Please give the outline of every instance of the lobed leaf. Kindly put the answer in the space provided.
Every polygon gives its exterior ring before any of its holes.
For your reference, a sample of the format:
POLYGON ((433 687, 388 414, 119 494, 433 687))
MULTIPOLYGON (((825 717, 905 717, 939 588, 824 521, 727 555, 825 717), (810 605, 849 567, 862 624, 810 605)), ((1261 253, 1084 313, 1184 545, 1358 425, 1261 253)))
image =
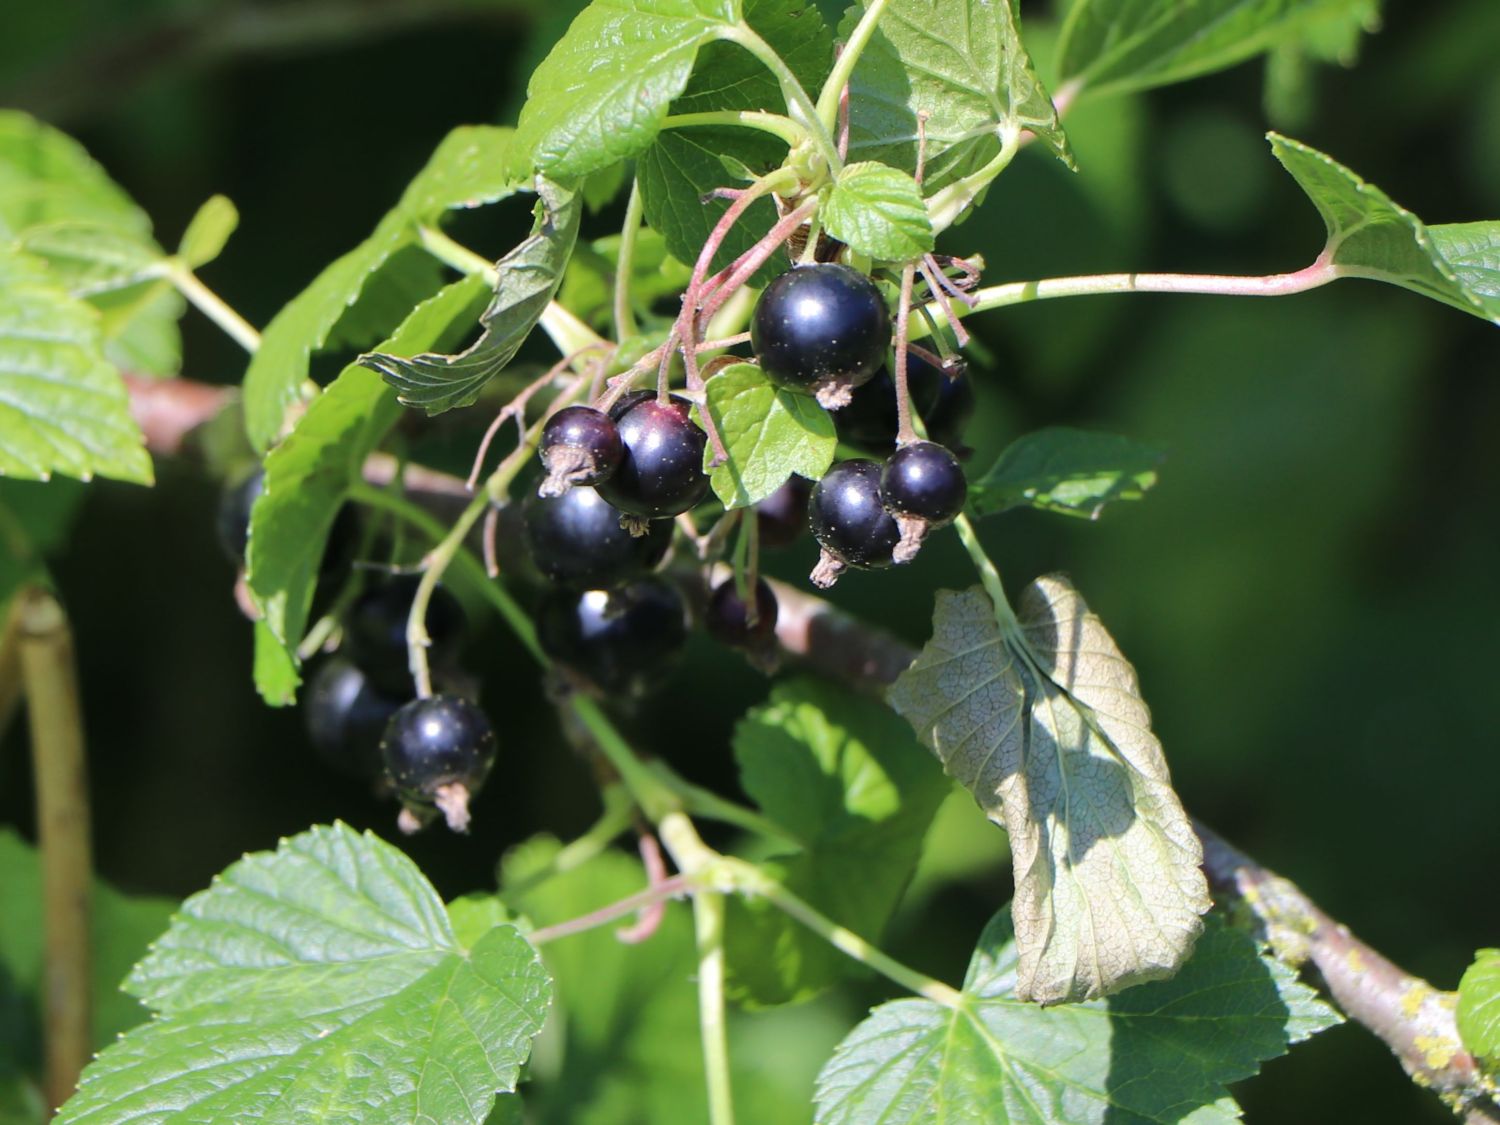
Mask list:
POLYGON ((1019 632, 1003 633, 988 595, 981 589, 938 592, 932 640, 889 691, 888 700, 1010 839, 1015 877, 1014 911, 1019 956, 1016 996, 1046 1004, 1092 999, 1176 972, 1189 954, 1209 905, 1200 844, 1175 794, 1132 668, 1104 627, 1065 578, 1050 576, 1037 579, 1020 599, 1019 632))
MULTIPOLYGON (((375 373, 352 363, 310 406, 290 435, 267 456, 265 488, 252 510, 247 556, 247 584, 263 615, 256 628, 255 681, 265 701, 274 706, 291 703, 298 682, 295 651, 304 634, 327 536, 352 483, 360 478, 366 458, 378 447, 401 414, 394 394, 375 373)), ((414 310, 385 344, 391 352, 423 350, 467 322, 487 291, 481 278, 469 277, 454 283, 414 310)))
POLYGON ((154 471, 139 428, 131 417, 126 389, 114 367, 105 356, 98 311, 63 289, 38 257, 0 245, 0 475, 45 481, 55 472, 87 481, 96 475, 150 485, 154 471))
MULTIPOLYGON (((779 166, 787 157, 787 146, 775 136, 745 128, 694 127, 663 131, 641 155, 636 167, 645 215, 650 227, 661 232, 671 253, 683 262, 692 263, 729 204, 727 200, 704 198, 717 188, 734 185, 739 176, 763 174, 779 166)), ((784 102, 778 84, 764 64, 734 43, 710 43, 701 50, 686 89, 671 103, 671 113, 756 110, 780 111, 784 102)), ((829 71, 833 52, 831 33, 816 7, 802 0, 744 0, 743 19, 783 60, 807 90, 818 90, 829 71)), ((778 218, 773 204, 768 198, 754 203, 730 232, 711 263, 711 273, 721 270, 768 231, 778 218)), ((785 253, 779 249, 751 279, 751 285, 762 286, 790 266, 785 253)))
POLYGON ((1043 1008, 1024 1002, 1017 985, 1022 960, 1006 908, 985 927, 971 962, 959 1007, 947 1008, 925 999, 895 1001, 878 1007, 840 1044, 820 1075, 816 1097, 823 1125, 859 1125, 871 1121, 899 1121, 907 1125, 963 1121, 1052 1125, 1233 1125, 1240 1112, 1224 1087, 1259 1072, 1260 1064, 1341 1019, 1286 966, 1259 952, 1249 936, 1214 919, 1177 977, 1135 988, 1104 1001, 1043 1008))
POLYGON ((569 183, 643 151, 656 135, 672 101, 685 90, 700 48, 736 27, 741 17, 740 0, 595 0, 582 11, 532 75, 518 123, 513 168, 527 177, 532 170, 569 183))
POLYGON ((247 431, 255 449, 266 450, 283 431, 288 410, 306 395, 310 356, 336 340, 351 347, 365 347, 383 337, 418 302, 432 295, 442 283, 437 262, 417 248, 420 226, 437 224, 446 211, 479 206, 507 198, 527 182, 510 175, 507 165, 513 130, 469 125, 450 132, 370 237, 328 266, 272 319, 245 375, 243 398, 247 431))
POLYGON ((1329 239, 1318 262, 1335 277, 1362 277, 1398 285, 1500 325, 1500 295, 1494 291, 1493 264, 1494 223, 1466 224, 1442 228, 1441 243, 1417 217, 1390 199, 1386 194, 1328 156, 1297 141, 1274 133, 1268 135, 1274 154, 1308 196, 1324 220, 1329 239), (1445 248, 1464 262, 1463 275, 1444 255, 1445 248))
POLYGON ((1464 1045, 1472 1054, 1492 1064, 1500 1064, 1500 949, 1482 949, 1477 952, 1474 961, 1464 973, 1459 989, 1456 1015, 1459 1032, 1464 1045))
POLYGON ((823 222, 828 232, 858 252, 878 260, 909 261, 932 251, 934 244, 932 223, 920 189, 911 175, 871 160, 847 165, 836 180, 821 211, 823 222))
MULTIPOLYGON (((950 785, 896 717, 820 680, 799 679, 777 685, 766 704, 751 710, 735 729, 734 746, 743 786, 765 815, 800 845, 761 864, 766 872, 840 924, 875 941, 893 912, 915 868, 926 831, 950 785)), ((778 1004, 808 998, 849 972, 854 964, 808 930, 765 902, 730 900, 725 946, 734 992, 757 1005, 778 1004)))
POLYGON ((1279 45, 1299 42, 1309 25, 1348 13, 1363 14, 1370 0, 1197 0, 1189 5, 1173 0, 1078 0, 1068 12, 1057 51, 1059 71, 1066 81, 1079 84, 1093 93, 1121 93, 1182 81, 1226 68, 1279 45))
POLYGON ((1026 434, 1007 447, 989 470, 970 486, 969 509, 976 518, 1024 506, 1096 520, 1106 505, 1115 501, 1140 499, 1157 482, 1157 468, 1165 454, 1123 437, 1053 426, 1026 434))
POLYGON ((440 898, 407 856, 377 838, 339 825, 319 827, 282 842, 276 852, 251 854, 227 869, 210 889, 191 897, 126 985, 160 1013, 102 1053, 85 1071, 77 1094, 60 1110, 59 1123, 214 1122, 236 1120, 297 1123, 371 1119, 480 1124, 500 1091, 513 1089, 550 1002, 551 984, 536 954, 514 927, 499 925, 466 950, 456 941, 440 898))
MULTIPOLYGON (((1002 136, 1031 130, 1071 167, 1072 158, 1051 97, 1039 79, 1021 39, 1017 0, 891 0, 850 80, 849 159, 880 162, 915 174, 919 139, 918 119, 925 114, 925 190, 930 193, 973 171, 998 154, 1002 136)), ((840 26, 841 37, 848 38, 862 10, 853 6, 840 26)))
POLYGON ((710 471, 713 490, 727 508, 747 508, 774 493, 793 473, 814 481, 821 478, 833 461, 838 440, 831 417, 812 397, 772 385, 755 364, 735 363, 714 374, 705 384, 705 406, 725 445, 729 459, 715 466, 713 448, 705 448, 705 470, 710 471))
POLYGON ((539 176, 536 221, 530 236, 497 263, 499 278, 493 300, 481 319, 485 331, 471 347, 456 355, 425 353, 408 358, 379 351, 359 357, 358 363, 380 373, 397 391, 399 400, 405 405, 425 408, 430 415, 474 403, 484 386, 507 365, 540 319, 560 285, 578 234, 581 208, 577 194, 539 176))

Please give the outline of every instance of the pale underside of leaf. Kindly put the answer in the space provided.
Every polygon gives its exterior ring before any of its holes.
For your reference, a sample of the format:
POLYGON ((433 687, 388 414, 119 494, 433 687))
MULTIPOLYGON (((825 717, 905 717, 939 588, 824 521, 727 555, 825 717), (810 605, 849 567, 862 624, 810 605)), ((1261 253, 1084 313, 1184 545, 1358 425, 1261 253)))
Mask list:
POLYGON ((890 701, 1011 840, 1016 889, 1013 907, 1020 955, 1016 995, 1047 1004, 1088 999, 1173 973, 1189 954, 1209 904, 1198 842, 1175 794, 1132 669, 1107 632, 1065 579, 1045 576, 1029 587, 1021 602, 1021 635, 1005 637, 982 589, 938 593, 933 640, 890 691, 890 701))

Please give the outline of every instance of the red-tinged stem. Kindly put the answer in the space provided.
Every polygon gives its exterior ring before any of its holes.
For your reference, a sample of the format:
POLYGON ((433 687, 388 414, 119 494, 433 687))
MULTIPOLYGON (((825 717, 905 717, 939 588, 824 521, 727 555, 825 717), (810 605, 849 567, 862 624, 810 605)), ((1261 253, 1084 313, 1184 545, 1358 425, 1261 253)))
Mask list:
POLYGON ((780 219, 767 235, 736 261, 728 277, 704 303, 700 316, 703 321, 708 321, 738 289, 742 287, 786 239, 813 214, 817 207, 817 199, 810 199, 780 219))
POLYGON ((603 926, 619 918, 681 896, 693 888, 693 880, 685 875, 677 875, 658 882, 644 890, 578 918, 535 930, 527 936, 532 945, 539 945, 603 926))
POLYGON ((911 301, 915 269, 909 262, 902 270, 895 345, 895 370, 894 379, 896 391, 898 424, 897 447, 919 440, 913 424, 908 382, 908 341, 911 301))

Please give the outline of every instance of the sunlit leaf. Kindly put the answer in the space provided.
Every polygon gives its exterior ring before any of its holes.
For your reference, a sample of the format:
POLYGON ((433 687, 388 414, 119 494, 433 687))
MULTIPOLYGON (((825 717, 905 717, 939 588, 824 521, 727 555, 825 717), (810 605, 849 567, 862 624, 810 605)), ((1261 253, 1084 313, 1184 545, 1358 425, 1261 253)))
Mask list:
POLYGON ((1163 458, 1162 452, 1119 436, 1055 427, 1031 432, 1011 443, 984 476, 970 485, 969 508, 973 515, 982 516, 1024 506, 1092 519, 1097 518, 1104 507, 1114 501, 1140 499, 1157 481, 1157 468, 1163 458))
POLYGON ((705 468, 711 468, 711 483, 716 495, 729 508, 749 507, 771 495, 794 473, 811 480, 819 479, 832 463, 838 441, 831 417, 812 397, 773 386, 755 364, 734 364, 717 372, 705 383, 706 407, 724 443, 729 459, 713 467, 713 449, 705 449, 705 468))
POLYGON ((932 225, 919 187, 909 174, 873 161, 848 164, 839 175, 821 212, 824 224, 829 233, 861 253, 876 259, 905 261, 917 258, 933 249, 932 225))
POLYGON ((191 220, 182 237, 177 254, 190 269, 196 269, 218 257, 239 222, 238 210, 226 196, 214 195, 202 204, 191 220))
POLYGON ((1199 842, 1175 794, 1133 671, 1108 633, 1065 579, 1050 575, 1028 586, 1020 602, 1018 634, 1006 635, 984 590, 939 591, 932 638, 910 669, 890 688, 889 701, 1009 837, 1016 884, 1014 910, 1019 959, 1016 993, 1022 999, 1054 1003, 1101 997, 1141 981, 1170 977, 1188 956, 1209 905, 1199 842))
POLYGON ((1500 949, 1482 949, 1477 952, 1475 959, 1463 976, 1458 992, 1457 1023, 1465 1047, 1474 1055, 1494 1063, 1500 1063, 1500 949))

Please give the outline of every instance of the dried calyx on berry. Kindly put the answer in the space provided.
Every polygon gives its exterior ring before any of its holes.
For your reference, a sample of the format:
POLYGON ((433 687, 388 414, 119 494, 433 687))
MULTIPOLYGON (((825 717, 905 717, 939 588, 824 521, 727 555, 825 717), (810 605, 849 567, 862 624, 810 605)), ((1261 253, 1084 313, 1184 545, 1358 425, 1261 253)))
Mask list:
POLYGON ((962 511, 967 495, 967 485, 961 465, 949 450, 933 441, 918 441, 901 446, 885 463, 880 474, 880 498, 885 507, 894 517, 900 532, 900 540, 893 553, 893 562, 906 563, 914 557, 929 530, 946 525, 962 511))
POLYGON ((708 492, 710 480, 703 468, 706 433, 690 418, 690 404, 676 395, 664 402, 648 391, 624 397, 611 411, 625 452, 615 472, 595 487, 601 496, 624 514, 620 523, 635 535, 646 534, 647 521, 675 516, 696 506, 708 492))
POLYGON ((868 381, 880 367, 890 342, 890 317, 883 296, 869 277, 845 265, 829 263, 796 266, 770 283, 759 299, 751 321, 751 345, 767 378, 781 387, 813 394, 823 406, 834 410, 847 404, 854 389, 868 381))
POLYGON ((624 446, 615 423, 606 413, 588 406, 574 405, 561 409, 544 423, 539 442, 539 454, 547 474, 537 489, 540 496, 547 497, 561 496, 574 485, 596 485, 613 474, 624 458, 624 446))
POLYGON ((407 833, 415 831, 439 811, 452 831, 466 832, 470 819, 469 804, 483 784, 493 764, 496 751, 496 738, 489 720, 477 705, 460 696, 440 694, 410 702, 396 711, 387 724, 380 746, 385 768, 404 805, 398 824, 407 833))
POLYGON ((821 549, 820 560, 810 576, 812 583, 822 588, 831 587, 846 568, 873 569, 888 567, 894 562, 893 553, 901 537, 895 518, 886 510, 880 495, 881 466, 873 461, 854 459, 835 464, 815 486, 810 501, 810 524, 821 549))

